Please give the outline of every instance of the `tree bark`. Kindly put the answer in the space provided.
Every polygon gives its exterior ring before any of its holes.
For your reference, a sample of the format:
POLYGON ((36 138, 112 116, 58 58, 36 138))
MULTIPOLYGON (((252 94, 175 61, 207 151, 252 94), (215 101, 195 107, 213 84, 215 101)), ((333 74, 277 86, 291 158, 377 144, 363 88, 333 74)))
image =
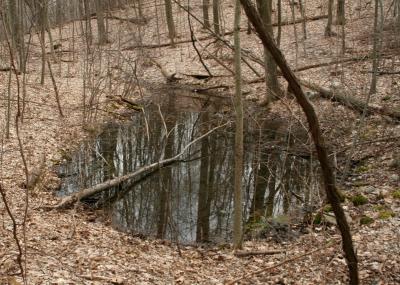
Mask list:
POLYGON ((242 193, 243 160, 243 109, 241 85, 242 81, 241 74, 241 56, 240 33, 240 17, 241 9, 239 0, 236 0, 235 5, 234 28, 234 41, 235 51, 234 55, 235 73, 235 96, 234 100, 235 118, 235 126, 236 124, 235 133, 234 158, 235 158, 234 164, 234 214, 233 237, 233 243, 234 249, 242 249, 243 213, 242 204, 243 200, 242 193))
POLYGON ((8 0, 8 19, 9 17, 8 23, 10 31, 12 45, 15 52, 18 56, 17 58, 19 66, 19 70, 24 73, 25 71, 25 58, 23 33, 22 20, 22 15, 19 15, 18 10, 19 10, 17 4, 17 0, 8 0))
POLYGON ((171 0, 165 0, 165 8, 167 21, 168 31, 169 36, 171 43, 171 45, 174 45, 174 39, 176 35, 175 26, 173 16, 172 8, 172 4, 171 0))
POLYGON ((86 40, 88 48, 88 49, 92 42, 92 32, 90 6, 90 1, 88 0, 83 0, 84 11, 85 27, 86 40))
POLYGON ((325 37, 329 37, 333 35, 332 31, 332 27, 333 9, 333 4, 334 0, 329 0, 328 5, 328 16, 327 25, 325 29, 325 37))
POLYGON ((336 24, 339 25, 344 25, 345 23, 345 0, 338 0, 337 5, 337 11, 336 24))
POLYGON ((299 0, 300 10, 303 21, 302 23, 303 35, 303 39, 307 39, 307 35, 306 22, 305 8, 304 5, 303 0, 299 0))
POLYGON ((371 95, 376 93, 377 91, 377 81, 380 52, 380 33, 382 28, 383 22, 383 9, 381 9, 381 18, 378 24, 379 10, 378 6, 382 6, 382 2, 378 0, 375 0, 374 19, 374 33, 373 48, 372 55, 373 59, 372 68, 372 75, 369 93, 371 95))
POLYGON ((211 0, 203 0, 202 8, 203 10, 203 26, 204 28, 208 28, 210 27, 209 12, 209 8, 210 4, 209 1, 211 0))
MULTIPOLYGON (((278 12, 277 19, 277 24, 276 22, 278 29, 277 28, 277 33, 276 42, 278 47, 279 47, 281 42, 282 26, 282 0, 278 0, 277 5, 277 14, 278 12)), ((306 21, 306 19, 303 20, 306 21)))
POLYGON ((325 189, 328 199, 333 209, 342 238, 343 244, 343 249, 349 270, 350 280, 350 284, 359 284, 357 255, 354 250, 350 229, 344 213, 336 187, 335 183, 334 174, 319 124, 318 118, 312 105, 304 94, 299 82, 295 75, 289 67, 281 52, 277 47, 273 39, 266 30, 261 19, 257 13, 254 7, 249 0, 240 0, 245 11, 248 17, 251 21, 259 36, 265 48, 267 48, 280 68, 284 77, 288 82, 290 88, 304 112, 308 122, 309 127, 317 152, 318 159, 321 166, 325 189))
POLYGON ((107 44, 108 40, 105 27, 104 16, 104 10, 102 0, 94 0, 97 18, 98 38, 99 45, 107 44))
MULTIPOLYGON (((281 92, 278 81, 277 72, 277 67, 275 61, 273 57, 270 53, 267 48, 264 47, 264 59, 265 73, 267 89, 267 98, 266 102, 267 104, 275 98, 280 96, 281 92)), ((257 6, 258 10, 263 22, 265 30, 268 32, 271 37, 273 37, 272 14, 272 0, 257 0, 257 6)))
POLYGON ((219 0, 213 0, 213 22, 214 30, 215 34, 220 35, 221 35, 220 27, 219 4, 219 0))

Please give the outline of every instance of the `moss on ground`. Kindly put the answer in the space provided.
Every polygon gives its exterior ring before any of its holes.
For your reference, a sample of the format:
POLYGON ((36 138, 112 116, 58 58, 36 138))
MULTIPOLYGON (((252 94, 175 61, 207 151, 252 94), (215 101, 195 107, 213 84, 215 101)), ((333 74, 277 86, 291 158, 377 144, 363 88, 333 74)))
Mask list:
POLYGON ((368 225, 374 222, 374 219, 368 216, 362 216, 360 220, 360 225, 368 225))
POLYGON ((351 200, 354 206, 360 206, 368 203, 368 198, 361 194, 357 194, 357 195, 351 197, 351 200))
POLYGON ((393 192, 392 193, 392 197, 395 199, 400 199, 400 189, 398 189, 393 192))
POLYGON ((384 209, 386 210, 381 210, 379 213, 378 217, 383 220, 388 219, 394 217, 395 217, 395 213, 392 210, 388 209, 384 209))

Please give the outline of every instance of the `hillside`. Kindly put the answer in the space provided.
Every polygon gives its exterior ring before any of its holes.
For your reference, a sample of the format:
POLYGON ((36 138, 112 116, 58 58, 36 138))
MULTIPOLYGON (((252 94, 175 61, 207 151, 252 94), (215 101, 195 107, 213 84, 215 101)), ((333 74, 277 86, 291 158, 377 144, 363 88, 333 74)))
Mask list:
MULTIPOLYGON (((307 225, 305 232, 293 238, 277 241, 272 238, 256 237, 245 241, 244 250, 255 254, 236 256, 228 243, 193 244, 181 243, 113 229, 111 218, 101 210, 93 210, 80 204, 66 210, 48 209, 61 201, 56 192, 60 185, 57 166, 65 162, 104 129, 104 123, 112 121, 127 122, 136 112, 129 102, 145 106, 147 101, 162 102, 168 97, 166 90, 180 85, 190 89, 217 89, 215 96, 227 97, 220 113, 227 117, 231 109, 229 96, 234 93, 233 52, 229 45, 233 44, 233 3, 221 2, 225 44, 217 40, 192 17, 190 22, 196 38, 195 43, 212 75, 208 75, 193 47, 187 13, 174 4, 177 35, 174 46, 170 46, 163 8, 158 2, 142 2, 145 24, 126 19, 138 18, 134 4, 110 11, 107 18, 108 44, 97 45, 96 15, 92 16, 93 39, 90 45, 84 37, 82 21, 72 21, 51 29, 55 43, 60 44, 53 58, 47 36, 46 47, 59 94, 63 116, 59 112, 52 80, 47 69, 44 84, 40 84, 42 56, 38 34, 25 35, 25 41, 30 43, 26 74, 0 71, 0 131, 0 184, 2 196, 0 203, 0 284, 22 284, 20 265, 26 270, 26 284, 348 284, 346 263, 342 252, 340 235, 334 223, 307 225), (7 102, 11 102, 10 133, 7 139, 7 102), (17 117, 17 109, 23 110, 23 117, 17 117), (283 251, 272 255, 264 251, 283 251), (35 183, 29 183, 37 176, 35 183)), ((367 112, 323 96, 311 88, 304 88, 317 112, 323 132, 336 163, 338 186, 346 198, 343 204, 351 229, 358 257, 361 284, 396 284, 400 282, 400 126, 398 117, 387 115, 388 110, 395 114, 400 112, 400 39, 392 17, 387 16, 380 34, 382 43, 377 88, 367 104, 373 111, 367 112), (341 175, 347 166, 350 175, 342 181, 341 175)), ((342 53, 341 25, 334 25, 335 37, 324 38, 326 17, 307 21, 307 39, 303 39, 302 24, 296 24, 297 44, 294 37, 290 6, 284 1, 282 35, 280 47, 287 61, 301 80, 365 103, 371 82, 374 8, 370 1, 346 1, 346 50, 342 53)), ((265 106, 266 87, 263 81, 263 48, 255 33, 246 34, 247 18, 242 14, 241 37, 246 63, 242 63, 247 120, 251 121, 265 111, 268 116, 276 116, 292 125, 301 126, 307 139, 307 147, 311 149, 305 118, 293 96, 286 94, 283 98, 265 106)), ((307 1, 305 14, 308 19, 326 14, 326 0, 307 1)), ((11 67, 7 45, 3 40, 0 58, 2 67, 11 67)), ((200 1, 190 2, 190 12, 201 19, 202 7, 200 1)), ((313 215, 324 212, 324 197, 318 197, 319 202, 313 215)), ((288 88, 282 76, 278 78, 283 90, 288 88)), ((297 4, 295 17, 302 18, 297 4)), ((391 7, 385 2, 385 12, 391 7)), ((277 21, 275 10, 272 22, 277 21)))

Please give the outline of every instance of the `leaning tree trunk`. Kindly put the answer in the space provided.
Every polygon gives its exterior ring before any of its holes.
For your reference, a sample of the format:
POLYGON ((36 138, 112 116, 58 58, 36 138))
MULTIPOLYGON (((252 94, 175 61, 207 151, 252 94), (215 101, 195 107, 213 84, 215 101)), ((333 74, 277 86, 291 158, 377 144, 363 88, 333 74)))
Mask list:
POLYGON ((245 11, 248 17, 251 21, 261 40, 265 48, 267 48, 276 61, 296 98, 304 112, 307 119, 310 131, 316 148, 318 159, 320 163, 326 192, 328 200, 331 205, 335 215, 339 229, 342 235, 343 247, 349 270, 350 280, 350 284, 359 284, 358 269, 358 263, 356 254, 354 250, 350 229, 343 210, 335 183, 334 174, 319 124, 318 118, 312 105, 308 100, 303 91, 296 76, 290 68, 281 52, 277 47, 273 39, 267 31, 261 19, 256 10, 249 0, 240 0, 245 11))
POLYGON ((235 123, 236 127, 235 132, 235 138, 234 155, 235 159, 234 174, 234 214, 233 237, 234 249, 242 249, 242 223, 243 219, 242 214, 242 186, 243 164, 243 109, 241 85, 242 78, 241 77, 241 57, 240 34, 240 1, 236 0, 235 6, 234 27, 234 39, 235 53, 234 57, 235 71, 235 96, 234 100, 235 116, 235 123))

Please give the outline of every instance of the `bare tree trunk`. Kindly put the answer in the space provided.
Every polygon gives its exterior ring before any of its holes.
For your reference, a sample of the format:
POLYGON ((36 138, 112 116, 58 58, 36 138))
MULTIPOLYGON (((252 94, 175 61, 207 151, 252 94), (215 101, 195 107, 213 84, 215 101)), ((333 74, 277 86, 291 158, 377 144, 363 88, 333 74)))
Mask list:
POLYGON ((210 4, 209 1, 211 0, 202 0, 203 2, 202 8, 203 10, 203 26, 204 28, 208 28, 210 27, 209 12, 209 8, 210 4))
POLYGON ((307 39, 306 20, 307 22, 306 17, 305 8, 304 5, 306 4, 302 2, 305 0, 299 0, 300 10, 301 15, 303 20, 302 23, 303 35, 303 39, 307 39))
POLYGON ((395 6, 394 10, 396 18, 397 26, 398 29, 400 29, 400 0, 395 0, 395 6))
POLYGON ((10 137, 10 133, 11 115, 11 105, 12 93, 11 84, 12 74, 12 70, 10 67, 8 78, 7 98, 7 106, 6 125, 6 138, 9 139, 10 137))
POLYGON ((49 59, 46 59, 49 71, 49 72, 52 82, 55 94, 57 106, 58 107, 59 115, 62 117, 64 117, 61 106, 60 97, 57 85, 53 74, 51 64, 49 59))
MULTIPOLYGON (((267 89, 267 93, 266 104, 270 102, 275 98, 280 96, 281 92, 278 81, 277 72, 277 67, 275 62, 268 49, 264 48, 264 59, 265 73, 267 89)), ((263 21, 264 26, 269 35, 273 37, 272 16, 272 0, 257 0, 257 5, 259 13, 263 21)))
POLYGON ((383 8, 381 8, 381 14, 380 16, 381 18, 378 25, 379 11, 379 6, 383 7, 382 6, 382 1, 376 0, 375 0, 374 19, 374 35, 373 48, 372 55, 373 59, 372 70, 372 75, 370 88, 369 93, 371 95, 376 93, 377 91, 377 78, 379 62, 380 50, 380 34, 383 24, 383 14, 382 12, 383 8))
POLYGON ((278 15, 277 20, 277 25, 278 29, 277 32, 277 36, 276 40, 278 48, 280 46, 282 30, 282 0, 278 0, 277 3, 277 11, 278 15))
POLYGON ((248 17, 251 21, 259 36, 265 48, 270 51, 281 70, 283 75, 288 82, 290 88, 294 94, 299 104, 303 110, 307 119, 309 127, 316 149, 319 162, 322 170, 322 174, 324 181, 326 194, 334 212, 338 226, 342 236, 343 245, 343 249, 349 270, 350 284, 359 284, 358 269, 358 263, 356 254, 354 250, 349 224, 346 219, 335 184, 334 174, 319 124, 318 118, 312 105, 308 100, 303 91, 296 76, 289 67, 281 52, 277 47, 273 39, 266 30, 261 19, 258 15, 254 7, 249 0, 240 0, 245 11, 248 17))
POLYGON ((334 0, 329 0, 328 5, 328 16, 327 25, 325 29, 325 36, 328 37, 329 37, 333 35, 332 31, 332 27, 333 9, 333 4, 334 0))
POLYGON ((100 45, 106 44, 108 41, 108 40, 105 27, 104 18, 104 9, 102 0, 94 0, 97 18, 98 38, 98 40, 100 45))
POLYGON ((18 36, 20 45, 19 55, 20 61, 20 68, 22 73, 26 73, 26 67, 27 57, 25 43, 24 35, 25 33, 24 19, 25 11, 25 5, 22 3, 25 2, 21 0, 17 3, 19 3, 19 32, 18 36))
POLYGON ((234 151, 235 155, 234 178, 234 214, 233 237, 233 241, 234 249, 242 249, 242 235, 243 228, 242 224, 243 220, 242 207, 242 186, 243 164, 243 109, 241 85, 242 84, 241 71, 241 56, 240 33, 240 14, 241 10, 240 1, 236 0, 235 5, 234 28, 234 39, 235 53, 234 57, 235 67, 235 96, 234 100, 235 114, 235 122, 236 126, 235 133, 235 144, 234 151))
POLYGON ((338 25, 344 25, 345 23, 345 0, 338 0, 337 4, 337 8, 336 23, 338 25))
POLYGON ((220 28, 220 22, 219 9, 220 3, 219 5, 219 0, 213 0, 213 22, 214 30, 215 34, 220 35, 221 35, 220 28))
POLYGON ((290 6, 292 17, 293 29, 295 41, 294 40, 295 46, 295 65, 297 69, 298 61, 298 39, 297 32, 295 12, 295 4, 294 0, 289 0, 290 4, 290 6))
POLYGON ((21 72, 25 72, 25 61, 24 42, 22 22, 22 15, 18 12, 22 9, 18 9, 17 0, 8 0, 8 19, 9 19, 8 23, 9 25, 12 45, 16 55, 18 53, 18 66, 21 72))
POLYGON ((41 77, 40 84, 44 86, 45 78, 45 74, 47 57, 45 45, 46 20, 47 14, 45 10, 46 9, 45 4, 46 6, 45 0, 35 1, 35 10, 38 15, 39 16, 36 24, 40 27, 40 32, 38 36, 40 37, 39 41, 40 43, 42 55, 41 70, 41 77))
POLYGON ((165 0, 165 6, 167 22, 169 37, 172 45, 174 45, 174 39, 176 35, 175 27, 172 10, 172 4, 171 0, 165 0))
POLYGON ((88 48, 88 49, 92 42, 92 28, 91 23, 90 6, 90 2, 89 0, 85 0, 83 1, 84 7, 85 26, 86 40, 88 48))

